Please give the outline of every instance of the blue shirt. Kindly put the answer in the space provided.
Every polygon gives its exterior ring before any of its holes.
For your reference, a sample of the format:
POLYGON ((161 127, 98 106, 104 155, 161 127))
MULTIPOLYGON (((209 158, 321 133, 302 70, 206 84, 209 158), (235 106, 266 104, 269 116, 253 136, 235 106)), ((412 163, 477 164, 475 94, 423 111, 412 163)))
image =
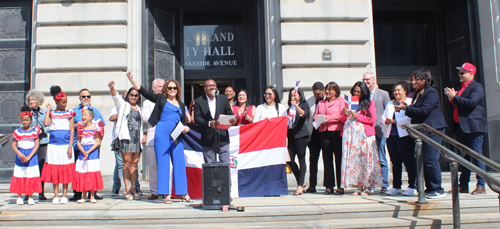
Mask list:
MULTIPOLYGON (((82 115, 83 107, 81 104, 76 107, 77 108, 72 109, 76 114, 74 118, 74 122, 75 124, 78 122, 82 121, 82 115)), ((101 114, 98 109, 89 105, 88 108, 92 109, 94 113, 94 117, 93 120, 96 121, 100 120, 103 124, 104 126, 105 124, 105 122, 101 114)), ((75 127, 75 138, 73 142, 73 147, 75 150, 79 150, 78 149, 76 145, 77 138, 76 129, 76 124, 75 127)))

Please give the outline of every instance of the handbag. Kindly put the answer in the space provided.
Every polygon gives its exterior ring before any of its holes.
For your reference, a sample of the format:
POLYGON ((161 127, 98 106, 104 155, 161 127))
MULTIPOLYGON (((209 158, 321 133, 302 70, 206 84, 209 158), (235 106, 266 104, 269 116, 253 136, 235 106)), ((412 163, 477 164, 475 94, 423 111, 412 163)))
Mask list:
POLYGON ((114 151, 119 151, 121 146, 118 137, 114 139, 111 144, 111 150, 114 151))
MULTIPOLYGON (((120 151, 121 147, 121 144, 118 136, 116 136, 116 138, 112 141, 111 146, 111 150, 114 151, 120 151)), ((121 124, 123 121, 123 117, 120 121, 119 129, 118 133, 120 133, 121 129, 121 124)), ((124 107, 121 113, 123 115, 124 112, 126 108, 126 105, 124 105, 124 107)))

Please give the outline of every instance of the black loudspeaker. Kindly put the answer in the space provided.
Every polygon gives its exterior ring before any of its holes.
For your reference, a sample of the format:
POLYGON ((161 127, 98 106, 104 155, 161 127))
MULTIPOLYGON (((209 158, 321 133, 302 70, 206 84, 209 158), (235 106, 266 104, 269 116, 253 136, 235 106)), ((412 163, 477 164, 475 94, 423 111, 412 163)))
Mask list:
POLYGON ((214 209, 218 210, 222 209, 222 206, 230 206, 230 165, 227 163, 213 163, 209 164, 202 164, 202 173, 203 199, 202 201, 203 209, 214 209))

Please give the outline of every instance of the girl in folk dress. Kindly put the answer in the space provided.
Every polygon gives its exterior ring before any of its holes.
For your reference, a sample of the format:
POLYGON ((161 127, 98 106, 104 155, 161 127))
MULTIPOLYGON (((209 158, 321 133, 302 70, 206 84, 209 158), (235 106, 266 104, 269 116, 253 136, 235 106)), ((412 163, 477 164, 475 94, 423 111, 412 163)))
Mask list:
POLYGON ((68 184, 73 182, 75 170, 75 164, 72 158, 73 153, 72 148, 74 136, 74 120, 75 112, 66 110, 67 102, 67 96, 61 89, 59 86, 52 86, 50 90, 56 104, 56 110, 53 112, 51 105, 47 103, 47 110, 49 113, 45 118, 44 123, 45 127, 50 125, 50 138, 47 150, 46 160, 42 174, 41 179, 45 182, 53 183, 54 191, 54 198, 52 203, 57 204, 65 204, 68 202, 67 195, 68 184), (59 184, 63 184, 63 197, 59 199, 59 184))
MULTIPOLYGON (((82 112, 82 118, 83 124, 78 125, 77 130, 77 145, 80 152, 75 166, 76 170, 75 179, 72 186, 78 192, 83 192, 90 191, 90 203, 97 203, 94 197, 95 191, 103 189, 103 183, 100 170, 99 151, 100 138, 103 134, 103 128, 94 126, 92 123, 94 117, 94 113, 92 109, 87 109, 82 112)), ((76 202, 81 203, 86 202, 85 195, 82 195, 82 198, 76 202)))
POLYGON ((38 135, 40 134, 40 130, 39 126, 29 127, 32 120, 32 114, 28 106, 23 106, 22 111, 20 115, 23 128, 16 129, 13 134, 14 140, 12 144, 12 148, 17 153, 16 157, 14 171, 10 187, 10 192, 18 194, 18 198, 16 203, 20 205, 24 204, 22 197, 22 194, 29 195, 28 204, 32 205, 36 204, 32 198, 34 192, 41 193, 42 189, 38 164, 38 158, 36 153, 39 147, 39 142, 38 135))

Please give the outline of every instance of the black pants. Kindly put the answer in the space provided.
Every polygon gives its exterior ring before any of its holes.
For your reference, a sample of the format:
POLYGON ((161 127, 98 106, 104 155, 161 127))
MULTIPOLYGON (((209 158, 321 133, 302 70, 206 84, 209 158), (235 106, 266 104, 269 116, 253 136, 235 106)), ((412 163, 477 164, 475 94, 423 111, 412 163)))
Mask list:
POLYGON ((305 151, 310 137, 306 136, 295 140, 295 136, 289 130, 288 135, 288 149, 291 161, 288 163, 297 181, 298 186, 303 186, 306 170, 305 151), (300 170, 295 161, 295 156, 297 155, 299 162, 300 170))
POLYGON ((317 185, 318 162, 321 150, 319 134, 319 131, 315 130, 313 130, 310 140, 308 144, 309 152, 309 172, 310 170, 309 185, 310 187, 315 188, 317 185))
POLYGON ((327 188, 331 188, 335 187, 335 178, 337 181, 337 187, 341 188, 341 172, 342 150, 342 138, 340 135, 340 131, 327 131, 319 133, 320 139, 320 145, 323 152, 324 174, 324 186, 327 188), (334 177, 333 157, 335 154, 335 162, 336 172, 334 177))
MULTIPOLYGON (((39 167, 40 176, 41 176, 46 159, 47 145, 48 144, 40 144, 38 149, 37 152, 39 167)), ((42 180, 42 193, 44 193, 44 189, 43 191, 44 186, 44 182, 42 180)))
POLYGON ((404 164, 406 168, 408 177, 409 187, 415 189, 416 189, 417 174, 417 170, 416 161, 414 153, 414 145, 415 147, 414 139, 409 136, 403 137, 401 138, 397 135, 390 135, 386 143, 389 154, 393 167, 393 188, 401 189, 402 183, 402 164, 404 164))

